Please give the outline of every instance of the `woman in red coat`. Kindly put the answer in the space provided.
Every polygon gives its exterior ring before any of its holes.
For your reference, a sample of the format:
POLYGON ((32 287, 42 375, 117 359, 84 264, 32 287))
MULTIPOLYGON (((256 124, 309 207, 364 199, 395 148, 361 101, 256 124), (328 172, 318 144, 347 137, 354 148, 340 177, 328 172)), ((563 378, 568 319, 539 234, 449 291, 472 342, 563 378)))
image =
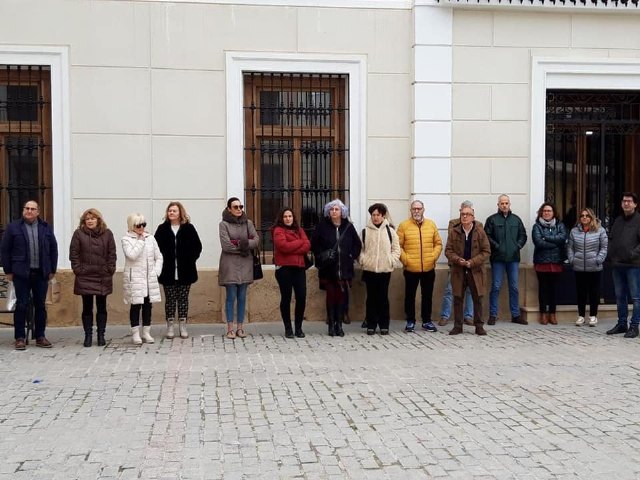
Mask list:
POLYGON ((276 266, 275 276, 279 286, 281 295, 280 308, 282 318, 285 328, 285 338, 293 338, 294 334, 291 324, 290 306, 292 289, 295 293, 295 336, 299 338, 306 337, 301 328, 306 304, 306 288, 305 255, 310 251, 310 243, 304 231, 299 225, 292 210, 285 206, 278 214, 272 232, 274 247, 274 262, 276 266))
POLYGON ((83 307, 81 316, 85 334, 84 347, 90 347, 92 343, 93 315, 93 305, 95 296, 96 310, 97 342, 100 347, 105 345, 105 332, 107 320, 106 298, 113 290, 113 277, 116 267, 116 248, 114 238, 103 219, 102 214, 97 210, 92 208, 85 211, 81 216, 79 226, 73 234, 70 245, 70 262, 75 275, 74 294, 82 296, 83 307))

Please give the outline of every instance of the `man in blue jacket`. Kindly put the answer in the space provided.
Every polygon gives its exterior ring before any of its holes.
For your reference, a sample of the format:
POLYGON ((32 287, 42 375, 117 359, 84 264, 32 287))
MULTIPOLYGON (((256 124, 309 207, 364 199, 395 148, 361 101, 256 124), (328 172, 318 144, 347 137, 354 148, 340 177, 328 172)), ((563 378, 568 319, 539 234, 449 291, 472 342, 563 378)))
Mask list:
POLYGON ((509 295, 509 303, 512 323, 527 325, 527 321, 520 316, 519 301, 518 277, 520 258, 520 251, 525 245, 527 241, 527 235, 522 220, 510 210, 510 197, 503 194, 498 197, 498 212, 487 218, 484 229, 491 246, 491 257, 490 257, 492 276, 489 307, 490 313, 488 324, 493 326, 496 322, 498 313, 498 299, 505 271, 508 277, 509 295))
POLYGON ((53 232, 46 222, 39 218, 39 204, 35 201, 31 200, 26 202, 23 208, 22 218, 9 224, 3 236, 0 246, 0 255, 2 266, 8 280, 13 282, 16 294, 16 306, 14 314, 15 344, 15 350, 25 350, 26 346, 25 321, 29 302, 29 293, 31 292, 35 309, 34 332, 36 339, 36 345, 43 348, 51 348, 52 344, 45 336, 46 320, 45 300, 48 287, 48 281, 54 277, 57 267, 58 254, 57 243, 53 232))

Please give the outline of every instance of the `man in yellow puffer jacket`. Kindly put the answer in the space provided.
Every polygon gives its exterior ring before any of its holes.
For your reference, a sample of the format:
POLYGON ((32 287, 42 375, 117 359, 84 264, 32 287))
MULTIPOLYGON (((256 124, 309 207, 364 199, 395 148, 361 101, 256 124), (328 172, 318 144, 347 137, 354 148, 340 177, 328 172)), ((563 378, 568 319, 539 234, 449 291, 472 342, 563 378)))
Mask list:
POLYGON ((442 241, 435 223, 431 220, 424 218, 424 205, 420 200, 416 200, 411 203, 411 217, 400 224, 397 230, 401 251, 400 259, 404 267, 405 289, 405 298, 404 305, 407 324, 404 332, 410 333, 414 331, 416 319, 415 312, 415 301, 418 284, 420 284, 422 301, 421 312, 422 328, 431 332, 438 331, 431 319, 433 289, 435 278, 435 265, 442 251, 442 241))

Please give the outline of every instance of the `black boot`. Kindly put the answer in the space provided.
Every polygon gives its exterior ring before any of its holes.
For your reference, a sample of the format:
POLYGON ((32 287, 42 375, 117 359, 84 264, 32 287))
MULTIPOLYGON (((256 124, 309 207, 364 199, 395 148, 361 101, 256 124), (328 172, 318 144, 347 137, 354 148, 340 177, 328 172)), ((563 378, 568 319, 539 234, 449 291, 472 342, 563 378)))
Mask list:
POLYGON ((345 312, 341 305, 337 308, 337 312, 335 315, 336 320, 335 329, 335 333, 337 336, 344 337, 344 332, 342 327, 345 316, 345 312))
POLYGON ((639 333, 639 328, 637 324, 634 324, 630 325, 627 331, 624 336, 624 338, 634 338, 638 337, 639 333))
POLYGON ((105 338, 105 334, 107 319, 107 313, 106 312, 102 313, 96 313, 97 337, 97 346, 105 346, 106 344, 105 338))
POLYGON ((303 320, 304 319, 296 319, 295 322, 295 336, 298 338, 305 338, 305 335, 301 328, 303 320))
POLYGON ((85 336, 83 344, 84 347, 92 347, 92 339, 93 319, 93 315, 91 314, 88 315, 84 314, 81 317, 85 336))
POLYGON ((327 307, 327 319, 328 331, 328 335, 332 337, 336 335, 335 326, 336 328, 336 311, 335 309, 332 305, 331 307, 327 307))
POLYGON ((606 332, 607 335, 619 334, 623 333, 627 333, 628 328, 626 322, 624 323, 618 323, 611 329, 606 332))
POLYGON ((285 337, 291 339, 289 338, 294 338, 293 332, 292 329, 291 320, 289 319, 283 319, 283 323, 285 328, 285 337))

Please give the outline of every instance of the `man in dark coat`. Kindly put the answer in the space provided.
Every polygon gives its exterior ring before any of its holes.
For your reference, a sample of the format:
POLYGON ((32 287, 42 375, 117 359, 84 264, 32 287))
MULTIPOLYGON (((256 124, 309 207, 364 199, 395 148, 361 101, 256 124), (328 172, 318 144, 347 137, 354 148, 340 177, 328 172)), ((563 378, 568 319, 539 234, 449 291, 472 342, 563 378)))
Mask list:
POLYGON ((22 218, 11 223, 4 234, 0 248, 0 255, 3 269, 8 280, 13 282, 16 294, 16 306, 14 314, 14 334, 16 350, 25 350, 26 344, 25 324, 30 292, 35 310, 34 331, 37 346, 49 349, 52 345, 45 336, 46 320, 45 300, 49 282, 54 276, 57 268, 58 252, 57 243, 53 232, 47 223, 39 218, 39 204, 31 199, 24 204, 22 218))
POLYGON ((640 313, 640 215, 637 211, 638 199, 637 194, 632 192, 623 192, 622 197, 622 206, 623 214, 616 218, 610 230, 610 234, 607 260, 611 264, 617 305, 618 321, 614 327, 606 332, 608 335, 624 333, 624 338, 635 338, 639 335, 640 313), (629 299, 633 304, 633 310, 629 327, 627 323, 629 299))
POLYGON ((491 255, 492 283, 489 306, 490 312, 488 324, 493 326, 496 322, 498 313, 498 298, 505 272, 507 273, 509 292, 509 303, 512 322, 526 325, 527 321, 520 316, 519 301, 518 278, 520 258, 520 251, 525 245, 527 241, 527 235, 522 220, 510 210, 511 205, 509 196, 503 194, 498 197, 498 212, 487 218, 485 224, 484 229, 489 240, 491 248, 491 255))

